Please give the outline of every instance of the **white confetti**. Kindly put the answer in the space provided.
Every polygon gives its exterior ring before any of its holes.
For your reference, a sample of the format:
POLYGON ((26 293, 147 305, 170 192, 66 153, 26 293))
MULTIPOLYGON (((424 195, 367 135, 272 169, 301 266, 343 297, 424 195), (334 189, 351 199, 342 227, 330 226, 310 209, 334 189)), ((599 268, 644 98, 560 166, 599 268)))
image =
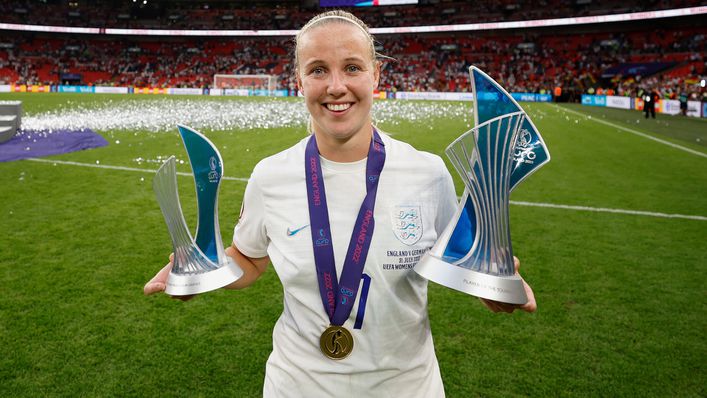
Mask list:
MULTIPOLYGON (((176 124, 183 124, 198 130, 206 129, 216 131, 263 129, 289 127, 304 128, 309 117, 303 100, 294 100, 272 99, 256 102, 251 99, 204 100, 162 98, 139 101, 108 101, 92 107, 77 104, 70 108, 64 107, 51 111, 27 116, 23 118, 23 128, 48 132, 65 129, 72 130, 91 129, 95 131, 124 130, 132 130, 134 136, 138 136, 139 132, 176 132, 176 124)), ((472 107, 467 103, 398 101, 394 100, 374 101, 372 112, 375 123, 384 123, 397 124, 398 120, 430 124, 434 118, 444 118, 455 119, 468 117, 472 107)))

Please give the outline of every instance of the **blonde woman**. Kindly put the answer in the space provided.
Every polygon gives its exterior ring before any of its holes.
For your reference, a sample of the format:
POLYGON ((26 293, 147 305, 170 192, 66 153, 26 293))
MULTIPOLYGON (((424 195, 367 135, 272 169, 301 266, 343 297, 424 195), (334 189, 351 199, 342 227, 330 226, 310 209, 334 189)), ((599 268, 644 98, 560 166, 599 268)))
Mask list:
MULTIPOLYGON (((267 362, 263 396, 268 397, 444 397, 444 390, 432 339, 427 311, 427 282, 412 270, 418 258, 431 247, 454 214, 456 203, 452 179, 440 157, 420 151, 381 132, 371 123, 372 93, 379 83, 380 65, 367 25, 348 12, 330 11, 312 18, 296 36, 295 58, 297 82, 309 110, 311 135, 287 150, 262 160, 254 169, 245 191, 243 212, 235 228, 232 246, 227 251, 244 270, 244 276, 227 288, 239 289, 251 285, 272 263, 284 287, 284 310, 273 329, 273 350, 267 362)), ((171 262, 144 287, 147 294, 163 291, 171 262)), ((493 311, 512 311, 517 307, 486 301, 493 311)), ((534 310, 533 298, 523 309, 534 310)))

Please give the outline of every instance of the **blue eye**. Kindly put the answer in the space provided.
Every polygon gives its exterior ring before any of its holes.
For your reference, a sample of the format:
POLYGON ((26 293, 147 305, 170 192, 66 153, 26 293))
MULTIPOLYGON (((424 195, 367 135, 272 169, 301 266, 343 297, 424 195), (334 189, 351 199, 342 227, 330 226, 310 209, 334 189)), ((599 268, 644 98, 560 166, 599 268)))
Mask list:
POLYGON ((361 71, 361 68, 355 65, 350 65, 346 67, 346 71, 351 73, 361 71))
POLYGON ((315 67, 317 68, 313 68, 310 72, 310 74, 315 75, 320 75, 324 73, 324 69, 320 67, 315 67))

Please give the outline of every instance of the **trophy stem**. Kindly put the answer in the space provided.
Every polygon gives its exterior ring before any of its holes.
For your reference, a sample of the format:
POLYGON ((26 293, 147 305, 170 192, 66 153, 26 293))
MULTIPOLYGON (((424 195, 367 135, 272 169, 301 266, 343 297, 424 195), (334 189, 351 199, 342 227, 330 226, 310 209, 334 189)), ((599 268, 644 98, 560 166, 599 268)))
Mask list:
MULTIPOLYGON (((169 275, 165 292, 170 295, 176 296, 197 294, 217 289, 227 285, 240 278, 243 272, 240 268, 230 257, 226 255, 221 245, 216 245, 215 262, 210 258, 200 248, 193 239, 187 227, 179 200, 176 177, 176 162, 173 155, 159 169, 153 181, 153 186, 172 241, 174 254, 173 267, 169 275)), ((212 241, 220 241, 221 237, 218 230, 214 228, 212 241)), ((214 220, 213 224, 219 225, 214 220)))
POLYGON ((459 205, 455 219, 435 245, 414 268, 417 273, 428 279, 454 289, 486 299, 515 304, 523 304, 528 302, 522 280, 515 272, 510 232, 509 202, 510 178, 512 171, 513 149, 516 143, 518 131, 525 118, 524 112, 515 112, 488 121, 462 135, 447 148, 446 152, 464 182, 466 194, 459 205))
POLYGON ((473 220, 469 220, 474 226, 475 233, 473 246, 464 256, 452 263, 475 271, 502 276, 511 276, 515 273, 510 236, 508 204, 509 188, 512 160, 511 151, 515 144, 518 129, 524 118, 523 113, 515 113, 502 118, 497 118, 462 135, 448 147, 447 154, 463 180, 474 208, 473 220))
POLYGON ((470 72, 476 126, 460 136, 449 145, 445 151, 465 185, 465 192, 452 221, 440 235, 436 243, 415 266, 414 270, 423 277, 451 288, 487 299, 514 304, 523 304, 527 302, 524 283, 515 270, 510 230, 509 196, 513 188, 532 172, 549 161, 550 157, 542 138, 526 114, 508 92, 486 74, 472 65, 470 72))

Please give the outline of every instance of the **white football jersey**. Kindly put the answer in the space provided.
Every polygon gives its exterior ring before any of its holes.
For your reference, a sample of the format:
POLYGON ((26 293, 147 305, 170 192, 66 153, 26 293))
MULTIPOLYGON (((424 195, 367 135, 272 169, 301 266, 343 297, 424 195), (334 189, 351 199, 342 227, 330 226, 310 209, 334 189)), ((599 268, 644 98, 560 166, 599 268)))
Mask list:
MULTIPOLYGON (((375 228, 356 299, 350 315, 344 325, 353 335, 354 347, 350 355, 342 360, 331 360, 320 352, 320 336, 330 323, 320 296, 313 251, 304 168, 307 137, 291 148, 263 160, 255 167, 246 189, 241 217, 235 228, 233 242, 243 254, 255 258, 269 256, 284 288, 284 310, 273 329, 273 350, 267 362, 264 389, 264 397, 443 397, 444 391, 432 340, 427 310, 427 281, 412 270, 425 251, 431 248, 456 211, 456 197, 452 179, 440 157, 416 150, 411 146, 382 134, 387 159, 380 177, 374 214, 375 228)), ((351 163, 337 163, 321 158, 337 274, 341 275, 344 260, 358 211, 366 194, 365 177, 366 159, 351 163)))

